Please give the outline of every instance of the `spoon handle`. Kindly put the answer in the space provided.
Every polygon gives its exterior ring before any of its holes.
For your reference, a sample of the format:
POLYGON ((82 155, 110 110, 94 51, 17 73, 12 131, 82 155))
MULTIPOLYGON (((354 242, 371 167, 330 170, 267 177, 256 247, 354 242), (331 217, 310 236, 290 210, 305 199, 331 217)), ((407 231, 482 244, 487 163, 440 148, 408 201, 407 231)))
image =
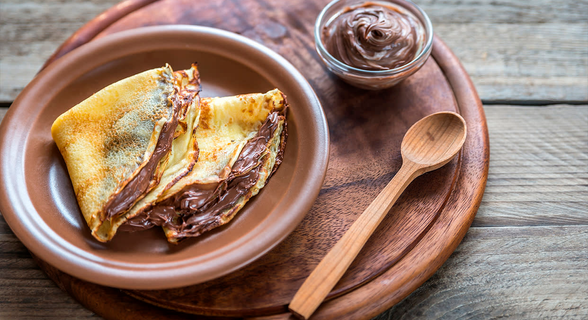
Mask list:
POLYGON ((297 292, 289 306, 289 310, 294 314, 307 320, 343 275, 369 238, 389 211, 400 195, 411 182, 422 173, 419 166, 409 161, 404 161, 402 167, 388 184, 358 218, 312 272, 297 292))

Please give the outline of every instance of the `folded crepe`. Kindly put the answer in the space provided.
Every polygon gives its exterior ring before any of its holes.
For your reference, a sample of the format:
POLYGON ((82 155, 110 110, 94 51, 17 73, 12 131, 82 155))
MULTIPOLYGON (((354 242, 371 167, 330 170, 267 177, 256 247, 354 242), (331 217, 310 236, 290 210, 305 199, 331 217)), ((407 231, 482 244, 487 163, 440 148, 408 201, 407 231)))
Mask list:
POLYGON ((94 237, 103 242, 111 240, 118 230, 136 231, 161 225, 169 242, 175 243, 187 237, 194 237, 230 221, 249 199, 257 194, 282 161, 287 134, 286 125, 287 102, 283 93, 276 89, 266 93, 250 94, 219 98, 199 98, 200 82, 196 64, 187 70, 175 72, 167 65, 122 80, 106 87, 60 116, 51 127, 52 135, 65 161, 81 211, 94 237))
POLYGON ((130 210, 128 220, 120 224, 124 230, 141 230, 155 226, 162 226, 169 242, 175 243, 187 237, 195 237, 205 232, 229 222, 251 197, 256 195, 282 161, 287 134, 286 125, 286 114, 287 104, 285 95, 275 89, 264 94, 250 94, 219 98, 202 98, 200 105, 201 112, 198 125, 194 135, 198 144, 199 152, 198 160, 190 172, 169 188, 158 195, 157 199, 145 197, 130 210))
POLYGON ((194 126, 198 124, 200 80, 196 65, 187 70, 174 72, 170 66, 149 70, 119 81, 101 90, 58 117, 52 126, 51 133, 65 161, 81 211, 95 238, 104 242, 110 240, 116 232, 112 222, 125 221, 129 211, 136 203, 155 192, 161 192, 171 186, 190 171, 196 161, 198 154, 197 143, 193 134, 194 126))

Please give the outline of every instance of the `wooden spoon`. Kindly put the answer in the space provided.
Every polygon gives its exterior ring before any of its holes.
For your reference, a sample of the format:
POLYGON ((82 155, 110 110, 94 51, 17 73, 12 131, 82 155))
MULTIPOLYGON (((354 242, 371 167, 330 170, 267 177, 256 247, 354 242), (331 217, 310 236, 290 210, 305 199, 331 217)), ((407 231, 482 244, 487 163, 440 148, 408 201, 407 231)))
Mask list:
POLYGON ((289 310, 295 315, 304 319, 308 319, 343 275, 364 245, 404 190, 415 178, 427 172, 440 168, 454 158, 461 148, 466 138, 466 127, 465 120, 457 114, 452 112, 440 112, 428 116, 415 123, 404 136, 401 146, 401 151, 403 163, 396 175, 322 260, 297 292, 289 306, 289 310))

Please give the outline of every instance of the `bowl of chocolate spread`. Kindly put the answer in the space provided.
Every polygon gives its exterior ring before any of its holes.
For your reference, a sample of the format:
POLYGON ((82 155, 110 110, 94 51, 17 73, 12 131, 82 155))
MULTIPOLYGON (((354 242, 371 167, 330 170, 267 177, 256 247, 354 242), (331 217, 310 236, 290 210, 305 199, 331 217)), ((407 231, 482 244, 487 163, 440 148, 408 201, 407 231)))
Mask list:
POLYGON ((432 48, 433 32, 432 25, 426 13, 410 0, 389 0, 373 1, 351 0, 335 0, 328 4, 318 16, 315 26, 315 44, 317 52, 329 70, 346 82, 360 88, 375 90, 388 88, 407 78, 420 69, 429 57, 432 48))

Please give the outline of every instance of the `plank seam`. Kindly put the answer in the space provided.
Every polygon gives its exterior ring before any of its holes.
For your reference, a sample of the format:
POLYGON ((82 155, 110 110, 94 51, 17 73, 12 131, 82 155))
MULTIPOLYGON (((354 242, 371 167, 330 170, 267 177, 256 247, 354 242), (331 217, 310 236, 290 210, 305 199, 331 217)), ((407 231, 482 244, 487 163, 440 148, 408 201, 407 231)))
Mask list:
POLYGON ((574 224, 560 224, 538 225, 490 225, 476 226, 472 224, 469 229, 496 229, 500 228, 507 229, 517 229, 540 228, 570 228, 574 227, 579 229, 583 229, 588 226, 588 223, 578 223, 574 224))
POLYGON ((535 107, 539 106, 543 106, 547 107, 555 105, 575 105, 579 106, 584 105, 588 105, 588 100, 482 100, 482 104, 485 106, 498 105, 521 106, 531 106, 535 107))

